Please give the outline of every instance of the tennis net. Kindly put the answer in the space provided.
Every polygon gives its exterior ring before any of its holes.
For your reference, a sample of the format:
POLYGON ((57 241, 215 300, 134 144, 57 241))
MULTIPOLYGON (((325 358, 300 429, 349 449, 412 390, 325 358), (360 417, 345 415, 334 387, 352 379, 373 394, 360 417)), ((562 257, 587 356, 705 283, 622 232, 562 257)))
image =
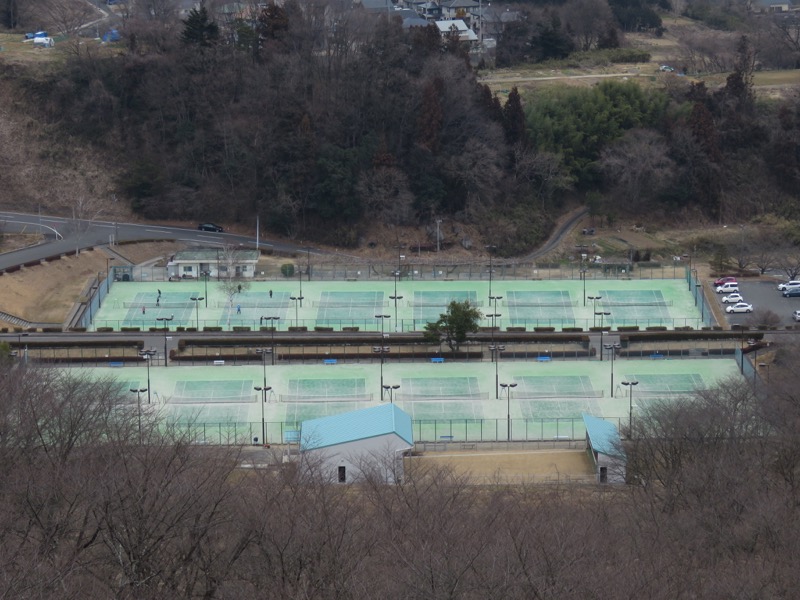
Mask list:
POLYGON ((403 394, 398 393, 394 394, 394 401, 418 402, 425 401, 464 401, 468 402, 475 401, 482 401, 490 399, 490 393, 486 392, 476 392, 474 393, 455 393, 451 394, 429 393, 403 394))
POLYGON ((531 400, 554 399, 590 398, 600 398, 604 397, 604 390, 584 390, 582 391, 547 391, 539 393, 524 391, 512 393, 512 398, 516 400, 531 400))
POLYGON ((598 303, 604 307, 651 307, 660 306, 664 307, 673 305, 673 300, 651 301, 637 301, 633 300, 631 301, 602 301, 598 303))
MULTIPOLYGON (((441 308, 446 309, 452 301, 463 302, 465 301, 463 300, 455 298, 451 298, 436 302, 432 302, 408 301, 408 307, 433 308, 441 308)), ((484 306, 484 301, 469 300, 470 305, 474 307, 480 307, 484 306)))
POLYGON ((505 306, 510 307, 570 307, 577 306, 578 302, 577 300, 575 301, 546 301, 542 302, 528 301, 509 301, 505 302, 505 306))
POLYGON ((668 389, 664 390, 648 389, 638 389, 638 386, 634 393, 634 397, 641 397, 654 398, 670 396, 685 396, 693 394, 702 388, 684 389, 668 389))
POLYGON ((266 300, 233 301, 219 300, 214 302, 215 308, 225 308, 239 306, 243 308, 255 308, 272 309, 289 308, 289 302, 281 302, 279 301, 273 302, 266 300))
POLYGON ((349 396, 335 395, 294 394, 281 394, 279 397, 281 402, 365 402, 372 402, 373 398, 373 394, 362 394, 349 396))
POLYGON ((224 396, 210 395, 196 396, 174 395, 167 398, 167 403, 182 404, 230 403, 251 403, 257 401, 257 394, 251 394, 243 395, 224 396))
POLYGON ((390 302, 386 301, 377 300, 373 301, 326 301, 312 301, 312 306, 324 308, 367 308, 388 307, 390 302))
POLYGON ((139 308, 143 307, 148 308, 193 308, 195 304, 194 301, 188 301, 170 302, 166 301, 157 303, 147 301, 149 302, 123 302, 123 308, 139 308))

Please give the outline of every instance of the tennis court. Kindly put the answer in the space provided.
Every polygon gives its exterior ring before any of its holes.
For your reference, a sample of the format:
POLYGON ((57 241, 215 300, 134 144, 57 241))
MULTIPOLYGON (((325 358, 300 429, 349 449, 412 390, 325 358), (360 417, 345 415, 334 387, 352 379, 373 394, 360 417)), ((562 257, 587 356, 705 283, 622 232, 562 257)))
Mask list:
MULTIPOLYGON (((654 402, 671 400, 732 377, 744 383, 734 359, 615 360, 614 389, 611 389, 611 362, 598 360, 537 362, 508 360, 496 365, 490 361, 448 362, 442 365, 397 363, 384 363, 383 385, 398 385, 392 399, 416 421, 415 433, 431 440, 444 434, 464 439, 505 439, 510 414, 514 439, 551 439, 561 436, 583 435, 579 417, 582 411, 626 425, 630 410, 635 415, 644 414, 654 402), (517 385, 496 388, 496 382, 517 385), (637 385, 622 385, 622 381, 638 381, 637 385)), ((382 396, 380 362, 331 365, 267 366, 267 385, 272 388, 264 405, 253 386, 263 386, 263 365, 207 367, 151 367, 150 386, 153 410, 159 410, 166 422, 209 427, 227 440, 260 432, 262 413, 271 430, 295 429, 300 421, 376 405, 382 396)), ((146 366, 91 370, 98 375, 118 378, 121 391, 135 401, 135 394, 126 390, 147 387, 146 366)))
POLYGON ((159 283, 139 282, 114 282, 108 296, 93 318, 93 327, 139 327, 143 329, 164 326, 156 318, 173 318, 169 327, 248 327, 256 329, 264 324, 263 317, 279 317, 274 323, 280 331, 291 325, 332 327, 336 330, 346 326, 371 331, 421 331, 427 322, 438 320, 451 301, 471 301, 485 315, 500 314, 489 322, 502 329, 508 327, 580 327, 586 329, 602 321, 614 327, 620 325, 701 327, 709 316, 702 314, 684 280, 551 280, 537 281, 515 280, 494 282, 490 290, 486 281, 426 281, 398 280, 395 293, 394 280, 334 281, 303 282, 301 293, 298 279, 284 281, 251 281, 246 289, 230 297, 218 282, 179 281, 159 283), (392 316, 390 324, 374 317, 379 314, 392 316), (599 317, 594 312, 609 312, 599 317), (204 299, 195 303, 191 297, 204 299), (162 293, 156 307, 159 289, 162 293))

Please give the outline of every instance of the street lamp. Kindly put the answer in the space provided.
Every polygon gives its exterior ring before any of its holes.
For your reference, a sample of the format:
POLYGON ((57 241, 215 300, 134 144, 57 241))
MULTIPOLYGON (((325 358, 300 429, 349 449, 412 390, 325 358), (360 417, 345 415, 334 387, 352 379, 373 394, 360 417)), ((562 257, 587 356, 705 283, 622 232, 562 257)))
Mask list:
POLYGON ((400 385, 396 384, 390 385, 382 385, 383 392, 382 394, 381 401, 383 401, 384 393, 388 392, 390 399, 390 403, 394 404, 393 403, 393 394, 395 390, 399 389, 400 385))
POLYGON ((384 326, 385 320, 391 318, 391 315, 380 314, 375 316, 375 318, 380 320, 381 324, 381 336, 380 345, 376 347, 373 347, 373 352, 380 353, 380 385, 381 401, 383 398, 384 383, 383 378, 384 352, 389 351, 388 347, 384 345, 384 337, 385 339, 384 326))
POLYGON ((511 442, 511 428, 510 405, 510 399, 511 389, 517 386, 517 383, 502 383, 500 385, 507 394, 507 440, 511 442))
POLYGON ((137 395, 138 428, 139 440, 140 446, 142 443, 142 432, 141 409, 141 401, 140 394, 148 390, 148 388, 129 388, 131 392, 136 393, 137 395))
POLYGON ((607 311, 596 311, 594 316, 601 316, 600 335, 601 338, 600 343, 601 347, 600 358, 601 362, 603 359, 603 355, 602 348, 603 344, 604 326, 604 317, 610 315, 611 313, 607 311))
POLYGON ((296 297, 298 298, 300 307, 302 307, 302 301, 304 298, 302 294, 302 272, 298 264, 298 269, 299 291, 299 295, 296 297))
POLYGON ((18 342, 17 349, 18 355, 22 361, 22 358, 27 365, 28 355, 27 343, 24 349, 22 346, 21 341, 21 337, 26 337, 30 334, 26 333, 18 332, 18 342))
POLYGON ((174 314, 169 317, 157 317, 156 320, 163 323, 164 337, 164 366, 167 367, 168 365, 167 336, 169 329, 168 323, 174 319, 174 314))
POLYGON ((275 354, 274 335, 277 324, 276 322, 281 318, 278 316, 263 316, 259 318, 262 325, 264 321, 273 321, 271 328, 270 326, 271 334, 271 347, 272 347, 270 352, 272 356, 272 364, 274 367, 275 361, 275 354))
POLYGON ((207 288, 208 278, 211 274, 210 271, 203 271, 199 274, 204 277, 205 305, 206 309, 208 306, 208 297, 207 288))
POLYGON ((298 301, 302 306, 302 301, 303 297, 301 296, 291 296, 290 299, 291 300, 295 302, 295 311, 296 313, 295 326, 298 326, 299 321, 298 310, 298 301))
POLYGON ((630 380, 623 380, 621 383, 626 386, 629 390, 629 438, 633 438, 632 429, 632 417, 633 405, 632 398, 634 386, 638 385, 639 381, 634 379, 630 380))
MULTIPOLYGON (((596 311, 596 303, 597 301, 602 299, 602 296, 598 295, 596 296, 590 296, 587 298, 593 302, 593 313, 595 310, 596 311)), ((596 317, 593 317, 593 326, 596 326, 596 317)), ((596 312, 595 311, 595 316, 597 314, 596 312)))
POLYGON ((106 272, 107 294, 109 292, 110 288, 109 278, 110 270, 110 261, 116 260, 116 258, 114 257, 107 257, 106 260, 107 267, 106 272))
POLYGON ((493 344, 489 346, 490 351, 492 354, 492 359, 495 364, 495 371, 496 393, 496 399, 499 399, 499 388, 500 390, 499 381, 499 364, 500 352, 505 350, 505 345, 495 345, 493 344))
POLYGON ((151 402, 150 387, 150 365, 152 357, 158 353, 154 348, 150 350, 142 350, 138 352, 140 356, 147 361, 147 378, 148 404, 152 403, 151 402))
POLYGON ((610 389, 611 391, 611 397, 614 397, 614 361, 616 356, 617 350, 621 349, 621 344, 617 342, 612 344, 604 344, 603 348, 610 351, 611 363, 611 377, 610 381, 611 385, 610 389))
POLYGON ((190 297, 190 299, 195 302, 196 310, 196 327, 199 331, 199 301, 201 301, 205 299, 205 297, 201 297, 194 296, 190 297))
POLYGON ((397 294, 397 280, 400 274, 399 266, 398 264, 398 269, 394 271, 394 295, 390 295, 390 299, 394 301, 394 308, 395 316, 394 314, 395 322, 395 331, 397 331, 398 316, 397 301, 403 299, 403 296, 397 294))
POLYGON ((267 393, 273 388, 265 385, 263 386, 254 386, 254 389, 262 393, 261 412, 262 431, 262 435, 261 439, 262 445, 266 444, 265 424, 265 420, 264 407, 267 401, 267 393))

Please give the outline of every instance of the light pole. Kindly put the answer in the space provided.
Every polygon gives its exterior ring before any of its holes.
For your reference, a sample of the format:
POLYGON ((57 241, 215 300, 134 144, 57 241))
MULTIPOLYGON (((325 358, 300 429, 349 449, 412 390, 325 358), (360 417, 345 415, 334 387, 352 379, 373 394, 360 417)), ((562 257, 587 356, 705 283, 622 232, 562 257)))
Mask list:
POLYGON ((440 250, 440 225, 442 221, 441 219, 436 219, 436 224, 437 228, 436 232, 437 252, 438 254, 440 250))
POLYGON ((204 289, 205 297, 204 295, 205 301, 205 306, 207 309, 208 303, 208 297, 207 288, 208 278, 210 275, 210 271, 203 271, 199 274, 204 277, 204 289))
MULTIPOLYGON (((588 296, 588 299, 592 301, 593 303, 593 312, 596 311, 596 303, 597 301, 602 299, 602 296, 598 295, 594 296, 588 296)), ((597 316, 593 317, 593 326, 596 326, 596 317, 597 316)), ((594 312, 595 316, 598 313, 594 312)))
POLYGON ((632 398, 634 386, 638 385, 639 381, 634 379, 632 380, 623 380, 622 384, 629 388, 629 438, 633 438, 632 429, 632 417, 633 405, 632 398))
POLYGON ((493 259, 492 250, 496 249, 496 245, 487 245, 486 248, 489 253, 489 295, 490 300, 492 297, 492 289, 493 267, 493 259))
POLYGON ((384 330, 384 326, 385 320, 391 318, 391 315, 380 314, 375 316, 375 318, 380 320, 381 324, 381 334, 380 345, 376 347, 373 347, 373 352, 380 353, 380 386, 381 400, 383 400, 384 383, 383 376, 384 352, 389 350, 384 344, 384 339, 385 335, 384 330))
POLYGON ((499 399, 499 391, 500 387, 499 382, 499 364, 500 352, 505 350, 505 345, 495 345, 493 344, 489 346, 490 352, 492 352, 492 357, 495 364, 495 371, 496 393, 496 399, 499 399))
POLYGON ((397 301, 403 299, 403 296, 397 294, 397 280, 400 273, 398 265, 398 270, 395 270, 393 274, 394 276, 394 295, 390 296, 390 299, 394 301, 394 311, 395 327, 395 331, 397 331, 398 317, 397 301))
POLYGON ((306 246, 307 260, 307 281, 309 281, 309 283, 311 279, 310 262, 310 248, 306 246))
POLYGON ((762 362, 757 365, 761 368, 766 368, 767 374, 767 383, 769 386, 770 380, 770 365, 771 364, 762 362))
POLYGON ((393 403, 393 393, 401 386, 397 384, 390 385, 382 385, 383 392, 382 394, 381 401, 383 401, 384 393, 388 392, 390 399, 390 403, 394 404, 393 403))
POLYGON ((704 300, 702 287, 702 283, 696 283, 697 289, 697 294, 700 298, 701 312, 701 325, 705 324, 704 323, 704 308, 705 304, 704 300))
POLYGON ((587 268, 582 266, 580 270, 580 276, 583 283, 583 306, 586 307, 586 302, 587 298, 586 293, 586 278, 587 272, 587 268))
POLYGON ((507 440, 511 442, 511 428, 510 405, 510 399, 511 389, 517 386, 517 383, 502 383, 500 385, 507 394, 507 440))
POLYGON ((21 337, 26 337, 30 334, 21 332, 17 334, 18 336, 18 340, 17 351, 21 361, 24 359, 25 364, 27 364, 28 358, 28 354, 27 343, 24 349, 22 346, 21 341, 21 337))
POLYGON ((611 397, 614 398, 614 363, 617 351, 621 348, 621 343, 614 343, 612 344, 604 344, 603 348, 610 351, 611 363, 611 376, 610 383, 611 397))
POLYGON ((254 389, 262 393, 261 411, 262 433, 261 441, 262 445, 266 445, 265 420, 264 407, 267 401, 267 393, 273 388, 265 385, 263 386, 254 386, 254 389))
POLYGON ((201 301, 205 299, 205 297, 201 297, 193 296, 189 298, 195 302, 196 312, 196 327, 198 331, 199 329, 199 301, 201 301))
POLYGON ((279 316, 261 316, 260 319, 260 324, 266 321, 272 321, 272 326, 270 327, 271 333, 271 347, 272 363, 273 367, 275 363, 275 355, 274 336, 277 322, 280 318, 279 316))
POLYGON ((154 348, 150 350, 142 350, 138 352, 140 356, 147 361, 147 384, 148 400, 148 404, 151 404, 150 381, 150 363, 153 356, 157 354, 157 352, 154 348))
POLYGON ((110 261, 116 260, 115 259, 115 257, 107 257, 106 260, 107 267, 106 272, 107 294, 109 292, 110 288, 109 278, 110 270, 110 261))
POLYGON ((164 337, 164 366, 167 367, 168 365, 167 334, 170 328, 169 327, 168 323, 174 319, 174 314, 169 317, 157 317, 156 320, 163 323, 164 337))
POLYGON ((610 315, 611 313, 607 311, 596 311, 594 314, 597 316, 601 316, 600 335, 601 339, 600 342, 601 348, 600 357, 600 361, 604 360, 603 359, 603 355, 602 348, 603 344, 604 326, 604 317, 610 315))
POLYGON ((300 270, 298 265, 298 270, 299 290, 299 295, 296 297, 298 298, 300 307, 302 307, 302 301, 304 298, 302 294, 302 273, 301 268, 300 270))
POLYGON ((303 297, 301 296, 291 296, 290 299, 291 300, 295 302, 295 311, 296 313, 295 326, 298 326, 299 319, 298 312, 298 301, 302 306, 302 301, 303 297))
POLYGON ((148 388, 129 388, 131 392, 135 393, 137 394, 138 424, 138 430, 139 440, 140 446, 142 443, 142 432, 141 409, 141 401, 140 394, 148 390, 148 388))

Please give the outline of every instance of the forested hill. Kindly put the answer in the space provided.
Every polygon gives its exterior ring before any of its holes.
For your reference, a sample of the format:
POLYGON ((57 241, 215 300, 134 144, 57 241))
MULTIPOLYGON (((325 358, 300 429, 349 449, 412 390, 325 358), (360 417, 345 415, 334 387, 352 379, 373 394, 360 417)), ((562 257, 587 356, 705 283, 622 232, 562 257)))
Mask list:
POLYGON ((119 188, 142 217, 157 219, 194 219, 252 223, 256 214, 273 232, 347 246, 356 244, 363 226, 378 220, 388 224, 415 225, 450 216, 475 225, 504 255, 524 252, 544 238, 569 197, 588 202, 593 212, 612 220, 621 215, 647 215, 648 220, 683 211, 729 221, 774 211, 794 218, 800 170, 800 111, 797 103, 757 104, 752 87, 754 50, 745 36, 739 42, 736 68, 722 89, 711 92, 703 84, 673 75, 668 86, 609 81, 588 89, 554 88, 522 96, 513 89, 504 104, 476 79, 463 44, 453 37, 441 37, 435 27, 403 29, 399 20, 328 6, 323 14, 292 2, 263 9, 256 22, 222 28, 202 9, 175 23, 130 22, 123 47, 76 46, 65 67, 46 75, 30 73, 24 81, 29 99, 41 114, 68 134, 89 140, 112 156, 119 156, 119 188))

